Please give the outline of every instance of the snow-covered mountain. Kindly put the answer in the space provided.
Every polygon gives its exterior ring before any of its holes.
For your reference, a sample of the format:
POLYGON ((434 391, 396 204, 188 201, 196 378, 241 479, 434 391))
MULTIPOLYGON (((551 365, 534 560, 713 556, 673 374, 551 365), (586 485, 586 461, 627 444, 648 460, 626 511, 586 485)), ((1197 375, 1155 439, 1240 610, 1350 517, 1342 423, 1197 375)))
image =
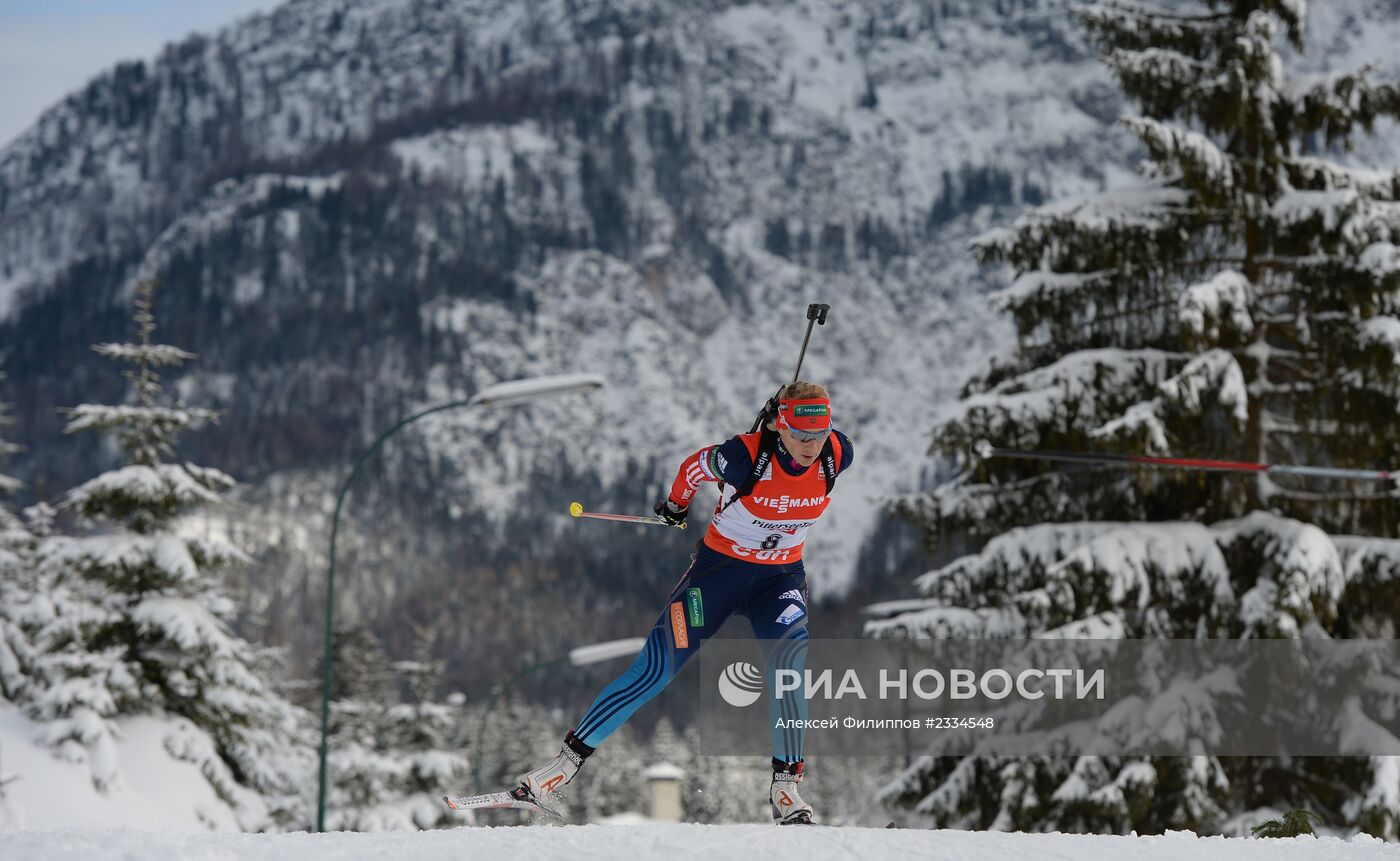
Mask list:
MULTIPOLYGON (((176 385, 183 400, 225 410, 222 425, 196 439, 200 458, 248 482, 258 541, 306 561, 263 572, 265 608, 286 579, 292 604, 315 592, 330 491, 353 454, 400 416, 500 380, 579 371, 603 374, 607 390, 507 410, 442 413, 387 456, 384 476, 476 540, 469 551, 550 564, 552 537, 582 528, 561 515, 572 498, 644 510, 685 453, 747 427, 762 400, 791 375, 807 302, 831 303, 831 322, 815 334, 803 374, 832 388, 837 422, 856 442, 856 468, 842 480, 808 558, 815 593, 838 595, 856 582, 860 555, 880 519, 879 500, 925 482, 927 429, 968 373, 1011 335, 983 298, 998 281, 976 270, 965 240, 1021 204, 1093 190, 1123 179, 1134 156, 1130 135, 1111 126, 1119 105, 1105 69, 1087 52, 1061 0, 821 0, 673 3, 650 0, 293 0, 274 11, 170 47, 152 61, 121 65, 65 99, 0 154, 0 336, 7 375, 0 399, 16 402, 16 439, 31 451, 12 468, 39 497, 68 487, 103 456, 61 438, 54 408, 100 397, 121 382, 100 376, 86 345, 121 335, 126 301, 146 249, 164 284, 156 302, 162 338, 201 355, 176 385)), ((1395 0, 1367 0, 1313 12, 1318 71, 1386 58, 1400 31, 1395 0)), ((417 523, 394 520, 381 498, 377 531, 361 544, 382 561, 418 546, 417 523)), ((366 574, 351 601, 395 600, 414 565, 366 574)), ((600 550, 587 573, 604 580, 621 572, 600 550)), ((653 564, 670 578, 678 553, 653 564)))

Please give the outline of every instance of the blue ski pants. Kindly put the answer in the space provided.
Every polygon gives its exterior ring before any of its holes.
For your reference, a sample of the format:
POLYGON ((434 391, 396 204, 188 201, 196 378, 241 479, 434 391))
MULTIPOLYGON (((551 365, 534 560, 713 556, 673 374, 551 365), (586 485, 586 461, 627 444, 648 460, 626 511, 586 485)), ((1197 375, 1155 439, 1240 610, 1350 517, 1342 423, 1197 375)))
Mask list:
MULTIPOLYGON (((801 677, 805 669, 808 642, 807 587, 803 563, 762 564, 729 557, 700 544, 689 568, 673 589, 641 652, 623 674, 606 686, 577 725, 573 734, 587 746, 597 747, 643 705, 667 686, 693 654, 736 612, 748 618, 755 637, 762 642, 768 691, 776 690, 774 682, 778 669, 795 670, 801 677)), ((805 690, 800 688, 771 701, 773 758, 785 762, 800 762, 805 731, 780 724, 780 719, 797 719, 800 727, 807 717, 805 690)))

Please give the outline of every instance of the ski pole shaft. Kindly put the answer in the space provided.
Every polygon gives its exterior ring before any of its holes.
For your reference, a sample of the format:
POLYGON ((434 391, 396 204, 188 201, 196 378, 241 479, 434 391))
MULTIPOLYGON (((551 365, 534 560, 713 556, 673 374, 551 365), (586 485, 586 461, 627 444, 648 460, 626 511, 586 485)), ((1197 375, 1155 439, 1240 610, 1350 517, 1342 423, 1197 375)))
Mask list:
POLYGON ((1363 470, 1295 465, 1284 465, 1191 458, 1158 457, 1139 455, 1042 451, 1030 451, 996 448, 984 448, 984 456, 1065 462, 1134 465, 1222 472, 1284 474, 1355 480, 1393 481, 1400 473, 1388 470, 1363 470))
MULTIPOLYGON (((827 304, 811 303, 807 308, 807 325, 792 383, 799 379, 801 367, 805 358, 805 353, 812 333, 813 325, 824 325, 830 308, 827 304)), ((777 407, 778 400, 784 388, 780 388, 766 403, 759 413, 750 429, 750 433, 757 432, 764 422, 777 407)))
POLYGON ((813 303, 808 305, 807 314, 807 326, 793 378, 793 383, 799 379, 801 366, 805 358, 805 354, 811 335, 814 324, 824 326, 830 305, 813 303))
MULTIPOLYGON (((571 515, 576 518, 588 518, 621 522, 669 526, 673 525, 658 517, 608 513, 591 512, 585 511, 580 502, 572 502, 569 509, 571 515)), ((682 529, 687 527, 683 521, 678 527, 682 529)))

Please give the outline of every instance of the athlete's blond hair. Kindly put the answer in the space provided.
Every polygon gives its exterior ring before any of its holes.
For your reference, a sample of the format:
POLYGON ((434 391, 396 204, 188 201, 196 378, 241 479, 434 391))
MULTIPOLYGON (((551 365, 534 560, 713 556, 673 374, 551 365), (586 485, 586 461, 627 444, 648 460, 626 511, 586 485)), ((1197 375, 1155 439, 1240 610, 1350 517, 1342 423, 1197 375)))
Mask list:
MULTIPOLYGON (((780 399, 794 399, 825 398, 830 400, 830 395, 825 387, 816 383, 799 380, 785 386, 780 393, 780 399)), ((776 419, 770 419, 765 425, 768 430, 777 431, 776 419)))

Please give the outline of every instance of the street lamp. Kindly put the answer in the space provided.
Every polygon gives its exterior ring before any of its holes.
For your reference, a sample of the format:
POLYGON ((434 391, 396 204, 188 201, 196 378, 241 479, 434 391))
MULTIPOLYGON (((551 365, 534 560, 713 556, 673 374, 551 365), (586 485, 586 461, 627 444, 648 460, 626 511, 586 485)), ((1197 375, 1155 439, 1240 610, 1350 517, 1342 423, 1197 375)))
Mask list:
POLYGON ((329 709, 329 696, 332 677, 332 658, 336 549, 339 521, 345 499, 362 466, 391 437, 404 427, 428 415, 456 407, 513 405, 553 395, 601 388, 604 383, 600 376, 592 374, 575 374, 534 378, 500 383, 490 386, 467 399, 449 402, 420 411, 400 421, 381 434, 357 459, 340 488, 333 517, 330 543, 326 606, 326 621, 323 665, 317 830, 324 833, 325 827, 329 709))
POLYGON ((521 679, 538 670, 559 665, 566 662, 576 667, 582 667, 622 657, 631 657, 639 653, 646 642, 646 638, 634 637, 574 648, 567 655, 539 662, 523 669, 506 681, 495 686, 479 721, 477 736, 472 755, 474 771, 474 783, 478 792, 482 791, 481 767, 483 738, 488 719, 497 702, 521 679))

